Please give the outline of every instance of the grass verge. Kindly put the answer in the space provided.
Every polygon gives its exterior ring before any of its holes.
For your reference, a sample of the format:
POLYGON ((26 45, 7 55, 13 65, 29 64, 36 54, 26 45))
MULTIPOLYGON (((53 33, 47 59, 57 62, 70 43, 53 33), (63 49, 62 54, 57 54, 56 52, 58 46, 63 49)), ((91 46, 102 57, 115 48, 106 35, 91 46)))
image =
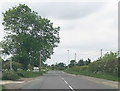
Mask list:
POLYGON ((46 73, 48 70, 41 70, 40 72, 26 71, 20 71, 14 72, 16 71, 11 71, 3 72, 2 79, 3 80, 17 80, 21 78, 31 78, 40 76, 46 73))
POLYGON ((83 72, 82 71, 80 72, 74 72, 67 70, 63 72, 65 72, 71 74, 79 75, 83 75, 93 77, 105 79, 107 80, 118 81, 118 76, 111 75, 103 73, 92 73, 87 71, 83 72))
POLYGON ((5 91, 2 89, 5 89, 4 85, 0 85, 0 91, 5 91))
POLYGON ((2 91, 2 85, 0 85, 0 91, 2 91))
POLYGON ((28 78, 35 77, 43 75, 43 74, 42 70, 41 72, 37 72, 27 71, 20 71, 22 72, 18 72, 18 75, 25 78, 28 78), (20 74, 21 74, 22 75, 20 75, 20 74))

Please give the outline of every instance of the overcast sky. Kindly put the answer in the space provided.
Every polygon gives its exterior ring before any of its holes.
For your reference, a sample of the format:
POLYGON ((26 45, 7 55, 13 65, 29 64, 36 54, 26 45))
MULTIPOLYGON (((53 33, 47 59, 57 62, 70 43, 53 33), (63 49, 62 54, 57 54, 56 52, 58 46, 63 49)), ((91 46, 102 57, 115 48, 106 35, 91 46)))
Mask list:
MULTIPOLYGON (((31 2, 27 1, 23 1, 23 0, 15 2, 15 0, 14 0, 10 2, 10 0, 2 0, 0 4, 0 21, 1 23, 3 18, 3 17, 1 13, 16 5, 16 6, 20 3, 24 3, 30 7, 33 10, 37 12, 43 17, 50 19, 53 23, 55 27, 59 26, 61 27, 60 34, 60 43, 56 49, 55 47, 54 53, 55 54, 51 56, 51 59, 48 59, 47 62, 49 64, 63 62, 67 64, 68 62, 68 51, 66 50, 69 50, 69 54, 70 60, 75 59, 75 53, 77 54, 76 58, 77 60, 82 59, 86 60, 88 58, 92 59, 92 61, 97 60, 100 55, 100 49, 103 49, 103 54, 107 52, 108 51, 117 51, 118 47, 118 5, 117 1, 113 0, 88 0, 83 1, 72 2, 74 1, 65 2, 59 1, 61 2, 57 2, 51 1, 53 2, 44 1, 46 2, 41 2, 36 0, 31 2)), ((5 35, 3 31, 5 27, 3 27, 0 22, 0 41, 1 41, 3 36, 5 35)))

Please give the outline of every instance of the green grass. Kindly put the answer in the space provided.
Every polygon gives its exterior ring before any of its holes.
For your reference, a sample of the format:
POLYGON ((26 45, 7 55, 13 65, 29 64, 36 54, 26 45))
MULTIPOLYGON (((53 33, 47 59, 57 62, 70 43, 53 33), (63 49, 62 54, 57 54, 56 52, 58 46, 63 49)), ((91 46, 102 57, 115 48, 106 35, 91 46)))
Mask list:
POLYGON ((0 91, 4 91, 2 90, 6 88, 2 85, 0 85, 0 91))
POLYGON ((3 72, 2 79, 5 80, 17 80, 21 78, 28 78, 37 77, 42 75, 46 73, 48 70, 44 69, 45 70, 41 70, 40 72, 26 71, 19 71, 15 72, 15 71, 10 72, 12 71, 3 72))
POLYGON ((72 74, 78 75, 82 75, 94 77, 99 78, 106 79, 107 80, 118 81, 118 76, 110 75, 111 74, 99 73, 92 73, 87 71, 83 72, 82 71, 80 72, 74 72, 66 70, 65 72, 72 74))
POLYGON ((26 78, 37 77, 42 75, 46 73, 48 70, 44 69, 39 72, 27 71, 21 71, 20 73, 24 74, 23 75, 22 77, 26 78))
POLYGON ((2 75, 2 80, 16 80, 20 78, 17 74, 16 72, 12 71, 5 71, 7 72, 3 72, 2 75))
POLYGON ((23 73, 25 78, 35 77, 43 75, 43 72, 38 72, 26 71, 22 71, 22 73, 23 73))
POLYGON ((2 85, 0 85, 0 91, 2 90, 2 85))

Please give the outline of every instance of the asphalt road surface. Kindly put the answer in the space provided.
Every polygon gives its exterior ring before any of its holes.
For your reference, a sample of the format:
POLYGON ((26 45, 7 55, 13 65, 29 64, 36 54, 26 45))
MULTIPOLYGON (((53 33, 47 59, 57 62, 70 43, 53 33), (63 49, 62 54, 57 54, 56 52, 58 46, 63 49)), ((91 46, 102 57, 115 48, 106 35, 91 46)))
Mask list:
POLYGON ((72 91, 72 90, 74 91, 74 89, 113 89, 115 88, 105 85, 96 83, 92 81, 78 77, 79 76, 69 75, 63 72, 59 71, 49 71, 48 73, 42 76, 37 78, 38 79, 33 80, 23 83, 13 84, 9 84, 9 87, 13 89, 70 89, 72 91))

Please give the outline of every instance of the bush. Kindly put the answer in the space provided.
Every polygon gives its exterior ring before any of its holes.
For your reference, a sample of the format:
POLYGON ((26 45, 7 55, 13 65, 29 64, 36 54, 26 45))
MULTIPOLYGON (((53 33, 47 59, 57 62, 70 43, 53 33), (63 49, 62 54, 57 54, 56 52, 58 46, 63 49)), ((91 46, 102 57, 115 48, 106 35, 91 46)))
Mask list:
POLYGON ((21 72, 17 72, 17 75, 21 77, 25 77, 23 73, 21 72))
POLYGON ((26 71, 22 71, 17 73, 19 76, 27 78, 40 76, 43 75, 43 72, 38 72, 26 71))
MULTIPOLYGON (((18 63, 19 62, 12 61, 12 66, 15 71, 17 71, 18 68, 22 68, 22 64, 18 63)), ((3 69, 10 69, 10 61, 7 62, 3 64, 3 69)))
POLYGON ((65 71, 72 74, 84 75, 91 76, 95 77, 102 78, 110 80, 114 80, 117 81, 119 76, 119 81, 120 79, 120 70, 117 69, 120 68, 120 57, 118 58, 117 59, 116 53, 111 52, 106 54, 102 57, 102 58, 89 64, 88 66, 75 66, 73 67, 68 70, 65 71))
POLYGON ((2 76, 2 80, 16 80, 20 78, 15 72, 11 71, 6 71, 8 72, 3 72, 2 76))
POLYGON ((27 67, 27 69, 32 70, 33 68, 34 67, 29 64, 27 67))
POLYGON ((69 69, 69 70, 74 72, 78 72, 78 73, 82 71, 87 71, 88 66, 75 66, 69 69))
POLYGON ((113 75, 118 75, 118 62, 117 58, 113 60, 109 60, 99 61, 93 62, 88 65, 88 71, 95 73, 105 73, 113 75))

